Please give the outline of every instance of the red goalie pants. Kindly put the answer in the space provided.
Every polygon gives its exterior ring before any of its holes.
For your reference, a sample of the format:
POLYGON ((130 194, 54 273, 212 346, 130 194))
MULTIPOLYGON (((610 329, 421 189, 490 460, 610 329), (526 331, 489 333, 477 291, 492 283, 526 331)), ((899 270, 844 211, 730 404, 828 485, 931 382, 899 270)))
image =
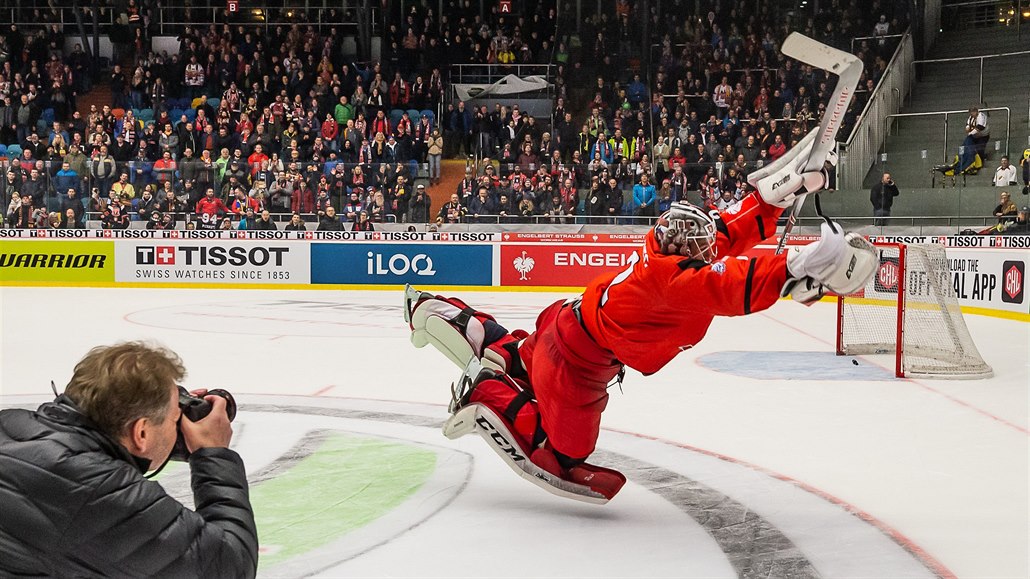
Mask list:
POLYGON ((519 383, 526 389, 521 391, 505 380, 483 380, 473 392, 470 401, 482 402, 507 418, 512 423, 524 449, 538 445, 545 433, 551 448, 571 459, 586 459, 594 450, 600 427, 600 417, 608 401, 607 386, 623 368, 611 352, 598 346, 583 327, 572 306, 561 300, 546 308, 538 317, 536 331, 525 340, 519 349, 519 354, 527 370, 530 384, 519 383))

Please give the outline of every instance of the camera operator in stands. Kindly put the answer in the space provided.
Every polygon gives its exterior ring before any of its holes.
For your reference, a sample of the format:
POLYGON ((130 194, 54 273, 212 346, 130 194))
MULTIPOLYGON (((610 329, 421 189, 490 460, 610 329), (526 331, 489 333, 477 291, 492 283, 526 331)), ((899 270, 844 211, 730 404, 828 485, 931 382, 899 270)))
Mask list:
POLYGON ((203 400, 188 395, 177 386, 186 373, 180 357, 165 348, 134 342, 94 348, 77 365, 64 394, 34 410, 11 409, 0 411, 0 486, 4 504, 0 527, 0 576, 102 577, 252 577, 256 574, 258 542, 244 465, 239 455, 228 447, 232 434, 227 406, 232 397, 195 391, 203 400), (163 467, 174 451, 188 457, 196 511, 189 510, 143 474, 163 467), (209 409, 204 418, 181 420, 183 399, 209 409), (181 451, 176 442, 180 433, 185 446, 181 451))

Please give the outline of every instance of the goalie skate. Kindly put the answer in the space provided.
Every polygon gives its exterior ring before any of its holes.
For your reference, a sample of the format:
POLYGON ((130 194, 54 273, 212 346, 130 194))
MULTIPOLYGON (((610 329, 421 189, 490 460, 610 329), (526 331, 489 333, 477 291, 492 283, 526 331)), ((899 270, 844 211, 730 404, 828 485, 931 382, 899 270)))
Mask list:
POLYGON ((488 406, 479 402, 469 402, 473 389, 483 380, 495 378, 503 381, 505 377, 483 367, 477 358, 469 362, 460 378, 452 386, 451 416, 444 424, 442 430, 446 437, 453 440, 473 432, 478 432, 491 448, 519 476, 555 495, 594 504, 604 504, 620 490, 626 479, 616 471, 583 463, 573 468, 567 478, 563 478, 560 467, 550 450, 543 448, 526 448, 514 432, 510 423, 488 406), (590 486, 590 482, 603 485, 604 493, 590 486))
POLYGON ((608 503, 609 498, 587 486, 566 480, 542 468, 530 460, 530 455, 516 443, 516 439, 501 417, 488 407, 478 403, 472 403, 463 408, 444 424, 444 433, 450 438, 456 438, 475 430, 514 472, 524 479, 557 496, 599 505, 608 503))
POLYGON ((524 337, 523 333, 509 334, 487 315, 477 311, 453 298, 448 299, 417 290, 409 285, 405 287, 404 302, 404 318, 411 330, 410 340, 417 349, 431 344, 457 366, 464 369, 471 359, 481 359, 484 367, 507 373, 514 353, 503 348, 505 344, 524 337), (488 330, 484 322, 493 324, 494 333, 502 332, 502 336, 492 336, 493 340, 488 340, 488 330))

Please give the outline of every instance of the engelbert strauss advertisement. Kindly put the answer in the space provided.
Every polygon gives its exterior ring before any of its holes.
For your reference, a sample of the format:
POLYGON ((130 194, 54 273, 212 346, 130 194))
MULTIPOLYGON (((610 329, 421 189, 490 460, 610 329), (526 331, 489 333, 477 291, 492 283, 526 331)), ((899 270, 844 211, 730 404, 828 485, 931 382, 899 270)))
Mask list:
POLYGON ((147 242, 121 241, 115 247, 115 279, 119 282, 145 283, 205 284, 310 284, 310 253, 308 244, 287 242, 279 243, 265 243, 220 241, 216 242, 156 240, 147 242))

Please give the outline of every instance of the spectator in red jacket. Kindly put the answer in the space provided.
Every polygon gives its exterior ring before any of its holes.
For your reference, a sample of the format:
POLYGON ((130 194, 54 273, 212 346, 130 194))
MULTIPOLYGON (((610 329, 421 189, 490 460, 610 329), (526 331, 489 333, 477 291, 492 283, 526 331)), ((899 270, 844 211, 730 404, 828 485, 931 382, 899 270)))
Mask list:
POLYGON ((403 79, 400 72, 395 72, 395 78, 389 88, 389 94, 390 102, 393 108, 404 109, 408 106, 410 99, 410 87, 407 82, 403 79))
POLYGON ((297 186, 292 197, 291 210, 294 213, 309 214, 314 213, 315 203, 315 199, 313 191, 305 179, 298 180, 297 186))
POLYGON ((772 161, 774 162, 786 153, 787 149, 786 145, 785 145, 781 136, 777 134, 775 137, 774 142, 769 148, 769 155, 772 161))
POLYGON ((195 212, 200 216, 207 215, 209 218, 216 217, 229 213, 229 209, 221 199, 216 197, 214 189, 208 188, 203 198, 198 201, 195 208, 195 212))
POLYGON ((338 124, 331 114, 327 114, 325 120, 321 123, 320 133, 323 139, 323 140, 331 151, 339 151, 337 137, 339 133, 339 126, 338 124))
POLYGON ((268 156, 264 154, 262 144, 255 144, 253 152, 247 159, 252 178, 256 175, 257 172, 261 169, 263 162, 269 160, 268 156))

